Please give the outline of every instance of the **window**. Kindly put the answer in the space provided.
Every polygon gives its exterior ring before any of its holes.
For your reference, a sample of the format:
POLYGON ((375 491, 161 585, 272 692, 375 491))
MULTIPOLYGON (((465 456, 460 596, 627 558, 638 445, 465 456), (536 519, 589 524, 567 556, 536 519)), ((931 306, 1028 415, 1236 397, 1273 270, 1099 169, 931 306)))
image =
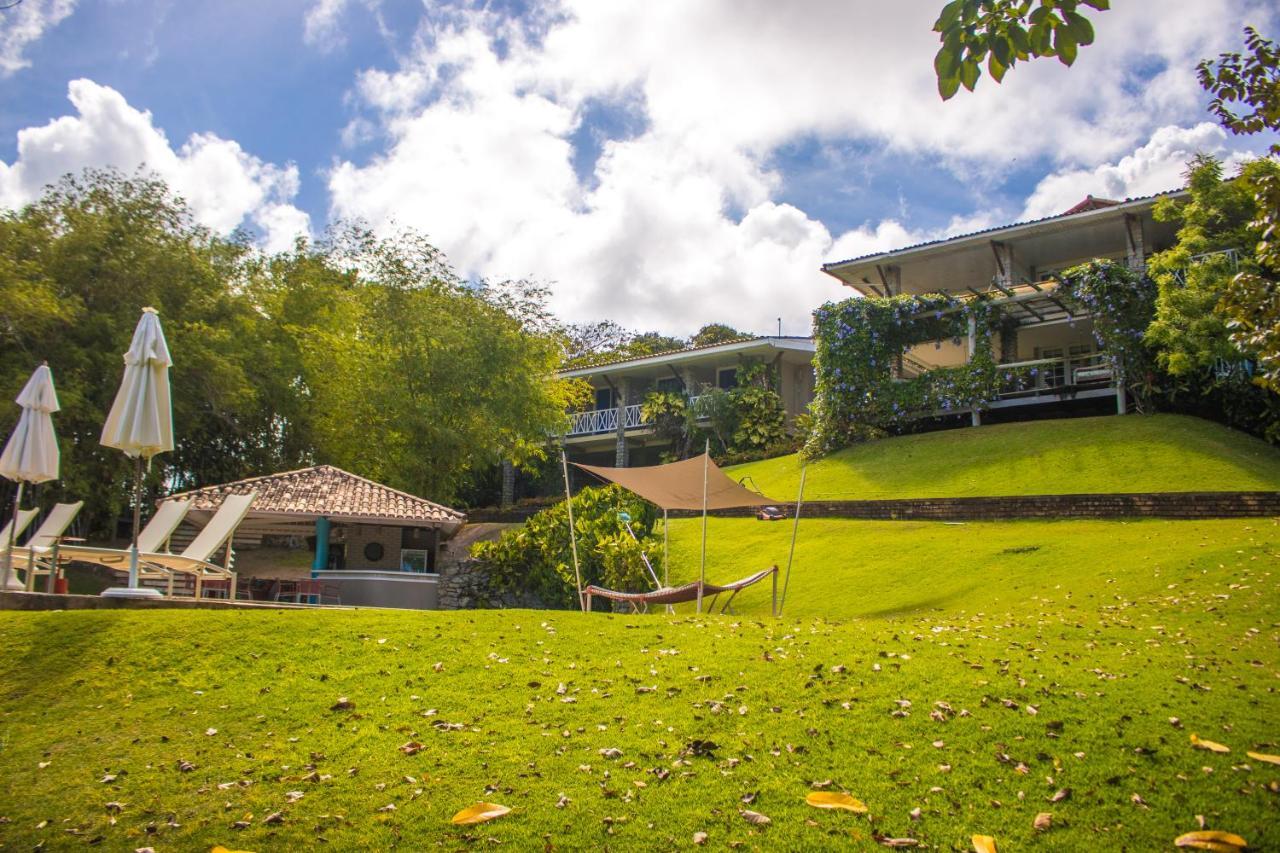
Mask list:
MULTIPOLYGON (((1061 360, 1053 364, 1044 366, 1042 375, 1046 386, 1056 387, 1064 384, 1065 376, 1065 365, 1061 360)), ((1060 346, 1056 348, 1044 348, 1040 350, 1040 359, 1063 359, 1063 350, 1060 346)))
POLYGON ((683 392, 684 386, 682 380, 676 377, 666 377, 657 379, 655 387, 657 391, 661 393, 679 394, 683 392))
POLYGON ((729 390, 737 387, 737 367, 733 368, 722 368, 717 371, 717 387, 723 390, 729 390))
POLYGON ((429 573, 429 551, 424 549, 401 549, 401 570, 406 572, 429 573))
POLYGON ((595 407, 597 410, 613 408, 613 390, 609 388, 595 389, 595 407))

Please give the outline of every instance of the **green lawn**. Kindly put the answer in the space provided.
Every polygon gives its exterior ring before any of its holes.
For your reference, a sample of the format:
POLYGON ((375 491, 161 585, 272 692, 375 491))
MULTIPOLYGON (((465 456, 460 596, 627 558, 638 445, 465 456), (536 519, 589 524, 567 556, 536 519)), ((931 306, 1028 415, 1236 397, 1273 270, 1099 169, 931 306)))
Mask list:
MULTIPOLYGON (((1276 684, 1280 674, 1280 527, 1264 521, 943 525, 816 522, 807 526, 784 620, 758 617, 760 600, 747 600, 748 615, 709 618, 529 612, 152 612, 0 613, 0 847, 200 850, 216 843, 243 850, 463 847, 657 849, 691 846, 694 832, 706 832, 712 848, 823 850, 841 846, 879 850, 872 836, 911 837, 934 849, 966 850, 973 833, 991 834, 1008 850, 1166 849, 1203 814, 1210 827, 1240 832, 1258 849, 1280 848, 1276 815, 1280 768, 1247 758, 1246 750, 1278 753, 1276 684), (813 787, 850 792, 870 807, 867 815, 818 811, 803 804, 813 787), (452 813, 482 799, 513 807, 512 814, 476 828, 450 826, 452 813), (1191 732, 1231 747, 1227 755, 1192 749, 1191 732), (1047 833, 1031 828, 1041 811, 1054 816, 1047 833), (741 808, 767 815, 769 825, 750 824, 741 808), (826 569, 805 569, 826 548, 826 569), (332 710, 341 696, 355 708, 332 710)), ((713 578, 746 573, 783 535, 787 525, 716 519, 712 531, 713 578)), ((681 522, 674 546, 686 558, 694 525, 681 522)))
MULTIPOLYGON (((833 454, 809 467, 805 499, 880 499, 917 497, 1223 490, 1280 490, 1280 449, 1247 435, 1199 418, 1174 415, 1134 415, 1003 424, 899 437, 861 444, 833 454)), ((750 476, 757 488, 779 501, 794 500, 799 483, 800 459, 794 455, 733 467, 729 472, 736 478, 750 476)))

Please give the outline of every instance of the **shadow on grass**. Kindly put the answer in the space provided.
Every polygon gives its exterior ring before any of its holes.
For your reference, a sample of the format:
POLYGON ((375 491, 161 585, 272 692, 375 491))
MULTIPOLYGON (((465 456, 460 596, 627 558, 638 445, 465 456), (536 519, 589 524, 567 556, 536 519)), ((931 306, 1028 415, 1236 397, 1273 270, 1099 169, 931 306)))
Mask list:
POLYGON ((10 647, 3 679, 4 689, 0 696, 0 700, 6 703, 21 699, 33 692, 45 693, 82 675, 87 660, 99 661, 111 655, 110 643, 105 643, 100 635, 111 628, 111 620, 104 618, 77 619, 74 631, 67 630, 66 617, 59 613, 32 615, 38 625, 30 632, 31 643, 21 654, 15 655, 10 647))
POLYGON ((863 619, 885 619, 899 616, 917 614, 925 611, 941 609, 948 605, 952 604, 976 588, 977 584, 971 584, 964 587, 959 588, 927 598, 919 598, 899 604, 856 614, 856 618, 863 619))

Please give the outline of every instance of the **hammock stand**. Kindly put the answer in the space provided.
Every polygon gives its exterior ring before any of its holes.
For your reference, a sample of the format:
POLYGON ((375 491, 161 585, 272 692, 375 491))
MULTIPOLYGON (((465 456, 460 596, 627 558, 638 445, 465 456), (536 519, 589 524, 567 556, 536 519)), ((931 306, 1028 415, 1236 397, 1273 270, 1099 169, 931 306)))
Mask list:
POLYGON ((614 601, 624 602, 630 605, 633 613, 646 613, 650 604, 665 605, 704 600, 706 595, 712 596, 708 611, 713 613, 716 600, 721 593, 730 593, 720 612, 725 614, 738 593, 772 575, 772 614, 777 616, 778 569, 776 565, 727 585, 718 585, 697 581, 675 587, 665 587, 648 592, 634 593, 621 592, 589 584, 583 591, 586 611, 590 613, 593 596, 597 596, 614 601))

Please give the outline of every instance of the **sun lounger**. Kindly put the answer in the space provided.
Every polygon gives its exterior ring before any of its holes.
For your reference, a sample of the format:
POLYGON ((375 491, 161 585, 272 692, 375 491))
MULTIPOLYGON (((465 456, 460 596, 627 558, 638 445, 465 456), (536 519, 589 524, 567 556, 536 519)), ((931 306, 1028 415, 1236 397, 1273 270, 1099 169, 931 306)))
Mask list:
POLYGON ((12 568, 24 570, 25 576, 24 588, 28 591, 33 590, 36 572, 31 569, 33 565, 38 569, 57 549, 62 536, 82 507, 83 501, 73 503, 62 503, 56 504, 36 531, 20 549, 14 548, 12 568))
MULTIPOLYGON (((36 509, 28 510, 19 510, 17 520, 17 528, 14 532, 14 520, 12 516, 0 531, 0 573, 3 573, 3 561, 9 545, 12 530, 15 542, 39 513, 36 509)), ((14 545, 12 568, 4 576, 10 578, 9 584, 12 588, 17 589, 21 588, 21 584, 12 573, 20 564, 19 546, 14 545)))
MULTIPOLYGON (((171 535, 186 515, 191 505, 191 500, 170 500, 161 503, 154 514, 138 535, 138 544, 140 553, 167 551, 167 546, 171 535)), ((130 555, 130 548, 118 549, 63 544, 59 550, 59 562, 83 562, 96 564, 112 569, 127 568, 130 555)), ((37 568, 39 573, 45 568, 37 568)))
POLYGON ((231 542, 234 534, 256 497, 256 491, 248 494, 227 496, 211 519, 185 550, 177 555, 161 552, 146 552, 139 555, 140 572, 171 577, 173 573, 193 574, 195 578, 195 597, 200 598, 202 580, 206 575, 230 577, 234 590, 235 574, 231 569, 231 542), (215 553, 225 545, 224 566, 209 562, 215 553))

